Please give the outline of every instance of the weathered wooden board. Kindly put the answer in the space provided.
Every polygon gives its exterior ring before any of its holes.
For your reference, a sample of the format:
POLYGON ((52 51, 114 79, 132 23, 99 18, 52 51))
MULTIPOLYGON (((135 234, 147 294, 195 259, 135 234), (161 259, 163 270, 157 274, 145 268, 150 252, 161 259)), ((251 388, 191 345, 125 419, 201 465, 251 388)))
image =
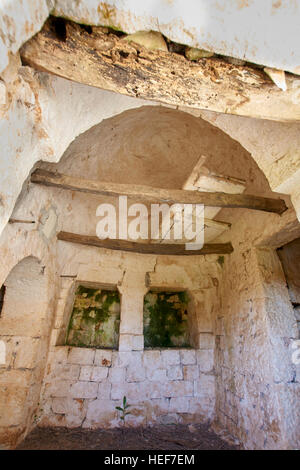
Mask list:
POLYGON ((178 106, 202 109, 232 114, 277 120, 300 120, 300 81, 298 76, 287 75, 287 91, 283 92, 271 81, 263 71, 251 66, 236 66, 216 57, 203 59, 195 62, 190 61, 180 54, 162 51, 151 51, 133 43, 129 43, 115 34, 103 32, 103 27, 94 27, 89 29, 68 21, 63 32, 58 35, 50 19, 48 20, 41 31, 24 45, 21 50, 22 61, 40 71, 45 71, 81 83, 131 96, 178 106))
POLYGON ((135 242, 124 240, 108 239, 102 240, 95 236, 84 235, 61 231, 57 235, 57 239, 62 241, 97 247, 114 250, 133 252, 143 254, 168 255, 193 256, 197 255, 220 254, 229 254, 233 252, 233 248, 231 243, 210 244, 205 244, 201 250, 187 250, 184 244, 169 244, 151 243, 135 242))
POLYGON ((110 183, 96 181, 79 178, 37 169, 31 176, 31 182, 48 186, 57 187, 63 189, 83 192, 108 196, 126 196, 130 198, 135 198, 142 202, 157 202, 162 203, 203 204, 206 206, 231 208, 245 208, 281 214, 287 209, 285 202, 281 199, 268 198, 244 194, 233 194, 210 192, 205 192, 175 189, 164 189, 141 185, 110 183))

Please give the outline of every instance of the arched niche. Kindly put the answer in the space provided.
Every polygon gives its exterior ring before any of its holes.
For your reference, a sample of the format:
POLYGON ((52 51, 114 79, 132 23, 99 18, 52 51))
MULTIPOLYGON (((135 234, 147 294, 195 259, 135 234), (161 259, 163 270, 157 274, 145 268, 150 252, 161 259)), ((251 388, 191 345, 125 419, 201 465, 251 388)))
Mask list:
POLYGON ((10 272, 4 283, 5 291, 0 319, 0 340, 4 346, 4 360, 0 366, 0 443, 5 447, 14 447, 32 424, 38 402, 43 370, 46 358, 46 348, 47 344, 46 333, 48 303, 47 296, 47 281, 44 267, 36 257, 28 256, 20 261, 10 272))

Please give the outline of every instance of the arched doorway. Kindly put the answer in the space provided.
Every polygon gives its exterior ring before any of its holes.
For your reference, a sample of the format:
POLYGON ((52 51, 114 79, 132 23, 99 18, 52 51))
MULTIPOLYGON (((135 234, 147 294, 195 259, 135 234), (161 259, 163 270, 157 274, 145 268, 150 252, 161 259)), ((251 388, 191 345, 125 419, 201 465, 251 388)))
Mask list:
POLYGON ((43 369, 46 357, 45 341, 46 342, 45 329, 47 321, 47 286, 45 270, 37 258, 30 256, 20 261, 10 272, 4 283, 5 291, 0 318, 0 338, 4 351, 4 360, 0 367, 0 441, 4 447, 13 447, 26 431, 32 422, 38 401, 43 369))

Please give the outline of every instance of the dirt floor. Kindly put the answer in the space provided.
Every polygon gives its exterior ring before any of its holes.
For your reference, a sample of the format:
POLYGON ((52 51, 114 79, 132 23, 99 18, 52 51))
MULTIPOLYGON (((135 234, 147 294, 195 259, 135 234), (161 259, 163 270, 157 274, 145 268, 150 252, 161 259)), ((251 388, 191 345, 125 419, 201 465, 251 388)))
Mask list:
POLYGON ((73 429, 63 428, 35 428, 19 446, 17 450, 70 450, 74 449, 87 450, 197 450, 238 450, 237 446, 230 445, 210 430, 207 425, 162 425, 154 427, 143 428, 109 429, 87 430, 80 428, 73 429))

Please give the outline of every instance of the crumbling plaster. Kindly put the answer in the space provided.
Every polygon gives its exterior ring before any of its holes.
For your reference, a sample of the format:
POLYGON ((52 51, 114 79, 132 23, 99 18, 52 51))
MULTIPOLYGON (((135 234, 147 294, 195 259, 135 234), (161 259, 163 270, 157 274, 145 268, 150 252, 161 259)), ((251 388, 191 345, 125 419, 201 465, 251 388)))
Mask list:
POLYGON ((29 232, 9 225, 2 236, 1 243, 0 283, 6 285, 6 297, 0 317, 0 339, 5 345, 5 364, 0 364, 0 437, 1 447, 6 448, 14 447, 27 433, 35 423, 35 413, 38 405, 42 381, 44 376, 55 304, 54 294, 56 290, 57 280, 55 274, 55 261, 53 244, 47 246, 38 232, 29 232))
MULTIPOLYGON (((135 407, 135 415, 130 418, 131 425, 161 422, 190 422, 194 419, 214 420, 216 429, 224 426, 248 448, 295 448, 298 441, 299 418, 296 411, 299 398, 299 371, 291 362, 291 340, 298 338, 296 323, 279 261, 273 249, 299 236, 299 223, 292 208, 281 216, 254 212, 223 210, 223 217, 230 217, 233 223, 232 230, 222 237, 232 240, 235 253, 224 257, 224 264, 217 263, 217 256, 198 257, 193 263, 189 260, 109 252, 102 249, 75 246, 62 242, 58 243, 54 261, 60 281, 57 292, 56 314, 50 340, 51 346, 37 418, 42 424, 95 427, 99 421, 106 426, 114 426, 118 424, 115 406, 119 404, 122 393, 126 394, 135 407), (152 376, 150 353, 143 351, 142 325, 142 311, 143 295, 151 287, 187 289, 193 293, 200 326, 198 340, 201 351, 201 333, 207 347, 186 365, 181 352, 168 359, 176 362, 167 364, 160 351, 156 353, 155 360, 161 371, 159 376, 152 376), (64 333, 70 311, 73 287, 76 281, 117 286, 122 296, 122 320, 119 350, 111 355, 100 351, 69 349, 64 346, 64 333), (139 375, 132 376, 132 362, 140 364, 139 375), (105 358, 112 365, 103 367, 95 356, 105 358), (169 377, 165 372, 170 366, 176 376, 169 377), (216 342, 215 353, 206 334, 216 342)), ((58 216, 56 229, 91 230, 95 215, 93 197, 74 196, 69 192, 29 185, 23 192, 14 212, 16 218, 35 219, 36 223, 24 230, 17 224, 8 224, 1 238, 2 252, 13 253, 16 260, 32 251, 34 242, 42 251, 50 249, 42 232, 45 214, 52 209, 58 216)), ((73 171, 82 171, 85 165, 95 168, 94 158, 84 161, 82 137, 71 145, 75 164, 73 171)), ((68 164, 68 153, 58 166, 68 164)), ((147 107, 130 113, 142 114, 147 111, 147 107)))
POLYGON ((28 0, 24 1, 20 0, 5 0, 1 2, 0 9, 0 28, 1 32, 0 41, 0 70, 1 72, 7 67, 11 54, 13 55, 18 51, 22 44, 40 30, 49 13, 52 2, 47 0, 28 0))
POLYGON ((214 352, 213 313, 218 307, 218 277, 221 272, 221 267, 210 259, 198 258, 194 264, 183 258, 148 256, 94 249, 90 247, 78 247, 60 242, 58 247, 59 271, 61 281, 60 294, 55 317, 55 327, 52 332, 49 359, 41 396, 39 413, 40 425, 98 427, 100 422, 102 427, 112 427, 120 425, 116 408, 125 394, 132 407, 132 414, 128 420, 128 425, 136 426, 161 423, 192 422, 199 421, 210 422, 214 414, 215 391, 214 386, 214 352), (121 319, 118 351, 99 350, 63 347, 63 334, 70 317, 70 305, 68 301, 76 283, 117 286, 121 296, 121 319), (192 349, 143 350, 143 299, 147 291, 152 288, 187 290, 193 301, 194 310, 189 313, 195 316, 193 336, 196 343, 192 349))
MULTIPOLYGON (((59 204, 51 191, 23 184, 37 161, 58 162, 70 143, 80 134, 101 121, 142 106, 157 105, 85 86, 22 67, 17 56, 10 56, 10 67, 2 74, 1 95, 1 147, 4 154, 0 164, 1 190, 0 284, 4 283, 15 266, 29 256, 35 256, 46 269, 48 296, 45 306, 49 320, 43 333, 44 354, 34 395, 29 408, 29 415, 37 406, 37 397, 45 365, 49 336, 51 346, 42 394, 45 406, 39 408, 39 418, 43 424, 96 426, 101 418, 109 425, 116 424, 114 406, 124 392, 133 401, 137 383, 145 381, 146 385, 138 385, 142 394, 146 392, 152 371, 145 363, 157 360, 166 371, 169 366, 177 366, 172 379, 162 372, 164 386, 153 386, 153 398, 158 407, 139 408, 133 424, 141 423, 140 416, 146 416, 146 423, 154 422, 162 415, 171 415, 171 420, 192 419, 193 415, 215 421, 215 426, 225 427, 248 448, 296 448, 299 443, 299 369, 291 361, 291 342, 298 338, 297 323, 289 299, 284 277, 275 249, 299 236, 299 223, 292 208, 280 216, 238 210, 222 212, 233 222, 232 230, 221 237, 231 239, 234 249, 233 255, 225 256, 222 267, 214 256, 208 256, 194 263, 150 256, 117 254, 94 248, 75 248, 62 242, 56 244, 54 235, 64 221, 70 228, 78 229, 80 216, 61 220, 72 200, 72 194, 62 196, 59 204), (195 293, 198 311, 207 313, 199 317, 205 324, 198 338, 201 347, 201 333, 216 339, 216 348, 208 347, 203 360, 179 353, 166 360, 161 352, 148 361, 146 353, 142 351, 142 299, 150 284, 158 287, 186 288, 195 293), (118 285, 123 298, 123 326, 121 330, 120 350, 113 355, 112 373, 96 361, 96 352, 74 349, 70 351, 61 342, 65 313, 70 303, 70 290, 75 281, 82 281, 118 285), (139 373, 150 373, 141 380, 132 379, 130 363, 134 359, 140 363, 139 373), (32 224, 6 223, 12 214, 36 221, 32 224), (174 391, 169 381, 189 382, 174 391), (121 392, 111 397, 113 381, 121 392), (102 388, 101 382, 111 375, 114 379, 102 388), (104 417, 102 399, 111 414, 104 417), (186 373, 189 378, 183 381, 185 366, 194 366, 186 373), (208 364, 209 370, 200 370, 208 364), (59 384, 69 374, 69 379, 59 384), (53 381, 53 388, 46 385, 53 381), (127 363, 122 362, 122 353, 127 363)), ((251 155, 266 177, 272 189, 290 194, 295 211, 300 218, 299 161, 299 124, 278 123, 190 110, 192 114, 212 123, 241 144, 251 155)), ((12 447, 33 423, 24 420, 18 429, 1 429, 3 441, 12 447)), ((92 211, 81 228, 91 228, 92 211)), ((19 38, 16 44, 25 40, 26 35, 19 38)), ((93 209, 94 201, 86 206, 93 209)), ((224 157, 220 147, 220 159, 224 157)))
POLYGON ((251 227, 247 226, 246 218, 241 218, 231 231, 231 238, 234 244, 234 253, 225 259, 221 290, 222 307, 216 318, 216 381, 217 385, 216 410, 216 419, 217 427, 221 424, 244 443, 245 448, 297 448, 299 441, 300 420, 297 404, 300 398, 299 367, 292 363, 292 342, 299 337, 296 319, 289 296, 282 268, 278 257, 274 249, 274 244, 284 242, 286 235, 296 238, 299 228, 293 233, 288 214, 277 224, 268 223, 264 230, 260 230, 262 226, 261 215, 257 214, 252 221, 251 227))
MULTIPOLYGON (((6 81, 6 104, 2 106, 1 133, 1 147, 6 155, 1 161, 1 184, 0 229, 2 230, 11 215, 24 182, 37 161, 57 162, 71 142, 81 133, 103 120, 118 114, 126 110, 157 103, 143 101, 82 85, 42 73, 35 73, 28 67, 19 67, 18 59, 16 58, 3 76, 6 81)), ((272 188, 291 195, 296 212, 300 212, 299 186, 296 184, 298 164, 298 124, 279 123, 189 110, 189 112, 208 120, 238 141, 247 149, 265 174, 272 188), (277 170, 278 167, 282 168, 283 159, 285 171, 277 170)))
POLYGON ((134 99, 85 86, 44 74, 37 74, 27 67, 21 67, 18 75, 14 72, 19 66, 17 58, 8 70, 14 69, 10 75, 6 71, 7 83, 6 103, 2 108, 2 118, 0 123, 1 147, 5 157, 1 159, 0 166, 1 181, 0 204, 1 231, 8 221, 23 184, 36 162, 42 160, 55 162, 59 160, 67 147, 77 135, 99 122, 127 109, 148 104, 142 100, 137 103, 134 99))
POLYGON ((201 0, 191 1, 186 4, 178 0, 143 1, 130 0, 125 3, 119 0, 111 0, 100 3, 96 0, 86 0, 66 2, 65 0, 57 0, 52 13, 70 18, 78 22, 89 24, 103 24, 116 27, 126 32, 132 33, 139 30, 154 30, 159 31, 167 37, 176 42, 213 51, 218 53, 293 72, 299 71, 300 57, 297 49, 298 27, 300 11, 297 2, 285 2, 270 0, 259 1, 231 0, 214 1, 208 0, 201 0))
POLYGON ((226 0, 221 1, 197 0, 184 4, 178 0, 142 1, 130 0, 125 3, 119 0, 109 0, 103 3, 96 0, 5 0, 0 6, 2 35, 0 39, 0 71, 6 67, 10 53, 15 53, 21 45, 38 31, 50 13, 68 18, 80 23, 112 26, 128 33, 143 30, 159 31, 172 40, 179 43, 210 50, 217 53, 293 72, 299 73, 300 56, 297 49, 298 27, 300 11, 297 2, 286 2, 271 0, 260 1, 226 0))
POLYGON ((300 156, 299 152, 300 142, 299 124, 295 123, 273 122, 257 119, 238 116, 234 116, 205 111, 194 111, 194 114, 203 118, 219 128, 236 140, 248 151, 264 173, 268 180, 272 190, 291 195, 291 199, 298 216, 300 208, 300 192, 299 188, 300 166, 300 156))

